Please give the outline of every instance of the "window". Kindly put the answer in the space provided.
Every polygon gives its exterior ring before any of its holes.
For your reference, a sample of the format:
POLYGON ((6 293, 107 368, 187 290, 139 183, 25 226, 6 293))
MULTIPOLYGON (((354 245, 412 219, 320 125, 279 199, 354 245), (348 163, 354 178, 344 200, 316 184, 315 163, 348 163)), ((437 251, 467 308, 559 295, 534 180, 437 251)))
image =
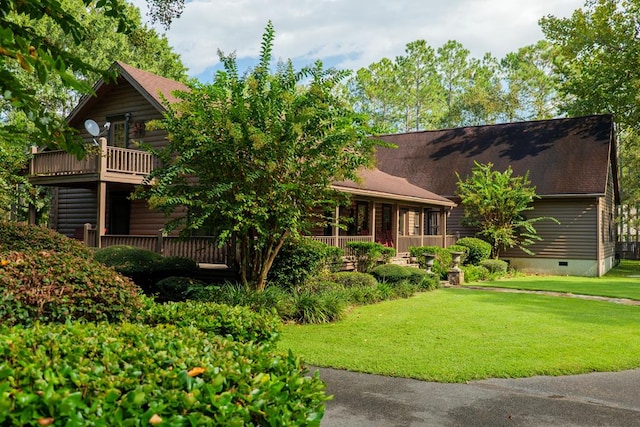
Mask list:
POLYGON ((425 235, 439 235, 439 223, 440 213, 439 211, 427 209, 425 213, 425 235))
POLYGON ((130 128, 129 123, 131 116, 130 112, 122 115, 111 116, 107 116, 106 120, 111 123, 108 141, 108 145, 123 148, 128 148, 130 128))

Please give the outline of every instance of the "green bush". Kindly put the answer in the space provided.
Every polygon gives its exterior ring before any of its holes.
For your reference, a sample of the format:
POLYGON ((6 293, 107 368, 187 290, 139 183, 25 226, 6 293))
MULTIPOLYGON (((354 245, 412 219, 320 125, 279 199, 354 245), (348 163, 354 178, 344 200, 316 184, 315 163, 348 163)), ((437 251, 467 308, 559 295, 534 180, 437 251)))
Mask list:
POLYGON ((61 253, 67 253, 84 258, 91 258, 93 255, 93 250, 80 242, 69 238, 52 230, 43 227, 8 221, 0 220, 0 251, 38 251, 42 250, 53 251, 61 253))
POLYGON ((448 271, 452 265, 452 258, 450 250, 435 246, 424 246, 422 247, 409 247, 410 256, 415 257, 419 260, 420 266, 421 268, 426 269, 426 261, 423 255, 425 253, 429 253, 435 255, 434 263, 431 271, 441 280, 446 280, 448 271))
POLYGON ((244 342, 254 341, 263 344, 273 344, 279 336, 280 320, 273 312, 255 312, 246 307, 237 306, 233 307, 222 304, 192 301, 185 302, 172 302, 163 304, 151 303, 144 313, 142 322, 152 326, 163 324, 176 325, 182 327, 195 327, 204 332, 229 338, 235 341, 244 342))
POLYGON ((378 281, 382 281, 390 283, 397 283, 401 281, 408 281, 415 285, 420 284, 427 275, 426 271, 412 267, 393 264, 384 264, 386 265, 381 265, 374 268, 371 273, 378 281))
POLYGON ((354 255, 356 259, 358 272, 367 273, 379 262, 386 263, 396 254, 395 249, 383 246, 384 245, 374 242, 347 242, 346 246, 354 255))
POLYGON ((422 290, 429 291, 437 289, 440 287, 440 278, 433 274, 425 274, 424 276, 419 283, 419 288, 422 290))
POLYGON ((480 265, 481 262, 489 258, 491 254, 491 244, 485 241, 478 238, 470 237, 465 237, 457 240, 456 245, 468 247, 468 255, 465 261, 465 264, 476 265, 480 265))
POLYGON ((493 273, 502 274, 506 274, 508 269, 508 263, 505 261, 497 259, 487 259, 482 262, 481 265, 488 269, 489 272, 493 274, 493 273))
POLYGON ((372 275, 367 273, 351 272, 339 272, 327 276, 327 279, 343 286, 346 288, 361 287, 374 287, 378 284, 376 278, 372 275))
POLYGON ((461 267, 464 272, 464 278, 465 282, 473 282, 487 280, 490 278, 490 274, 489 270, 485 267, 480 265, 479 266, 470 264, 461 267))
POLYGON ((285 288, 298 288, 303 287, 308 280, 330 266, 335 269, 339 264, 337 260, 342 260, 342 249, 330 246, 318 241, 305 237, 288 239, 282 247, 275 259, 267 278, 269 283, 285 288))
POLYGON ((112 267, 120 273, 130 278, 148 294, 153 294, 158 293, 154 286, 157 282, 168 277, 175 276, 188 276, 194 273, 197 269, 197 264, 193 261, 187 258, 179 257, 165 257, 155 252, 145 249, 124 245, 115 245, 96 250, 95 255, 95 259, 106 265, 112 267))
POLYGON ((171 276, 160 280, 156 283, 154 288, 159 302, 176 301, 184 301, 188 299, 191 292, 195 287, 203 287, 207 285, 204 282, 187 277, 175 276, 171 276))
POLYGON ((130 319, 142 305, 139 290, 130 280, 120 275, 113 270, 90 258, 79 257, 68 253, 41 250, 26 252, 0 252, 0 323, 9 324, 30 324, 36 321, 47 322, 64 322, 68 320, 82 319, 89 321, 118 321, 130 319))
POLYGON ((163 325, 155 327, 136 324, 111 325, 70 323, 62 325, 35 324, 32 328, 5 328, 0 336, 0 425, 30 426, 47 425, 73 426, 220 425, 231 426, 254 425, 272 426, 319 425, 325 409, 325 386, 317 374, 309 376, 301 360, 291 355, 285 356, 272 353, 267 347, 252 343, 239 343, 213 336, 191 326, 163 325))

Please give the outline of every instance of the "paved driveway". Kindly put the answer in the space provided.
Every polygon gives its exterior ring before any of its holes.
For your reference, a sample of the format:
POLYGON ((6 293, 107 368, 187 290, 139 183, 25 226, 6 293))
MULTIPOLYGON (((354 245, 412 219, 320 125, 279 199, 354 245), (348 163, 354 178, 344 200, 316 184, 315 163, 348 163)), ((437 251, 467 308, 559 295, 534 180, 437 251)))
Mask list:
POLYGON ((640 426, 640 369, 615 373, 598 373, 561 377, 538 377, 522 379, 495 379, 471 382, 466 384, 445 384, 356 373, 331 369, 319 368, 320 376, 327 384, 327 393, 334 395, 334 399, 327 403, 327 409, 321 427, 365 427, 456 426, 640 426))

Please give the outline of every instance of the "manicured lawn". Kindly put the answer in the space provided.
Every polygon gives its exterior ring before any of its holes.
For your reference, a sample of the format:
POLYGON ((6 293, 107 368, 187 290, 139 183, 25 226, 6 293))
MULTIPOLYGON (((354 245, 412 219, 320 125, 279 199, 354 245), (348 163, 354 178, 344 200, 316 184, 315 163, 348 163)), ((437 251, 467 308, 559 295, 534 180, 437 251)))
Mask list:
POLYGON ((471 285, 507 288, 514 289, 549 291, 588 295, 592 295, 640 300, 640 262, 634 261, 622 260, 619 266, 613 269, 605 276, 598 278, 594 278, 559 276, 521 276, 493 281, 471 283, 471 285))
MULTIPOLYGON (((349 370, 446 382, 456 382, 493 377, 524 377, 536 375, 552 375, 573 374, 595 371, 612 371, 640 367, 640 307, 603 302, 541 295, 521 294, 463 289, 443 289, 432 292, 423 293, 411 298, 356 308, 341 322, 322 325, 287 325, 283 329, 279 350, 290 350, 303 357, 308 364, 349 370)), ((546 278, 562 285, 568 285, 564 278, 546 278)), ((544 287, 544 278, 536 278, 535 284, 544 287)), ((640 289, 640 281, 634 282, 640 289)))

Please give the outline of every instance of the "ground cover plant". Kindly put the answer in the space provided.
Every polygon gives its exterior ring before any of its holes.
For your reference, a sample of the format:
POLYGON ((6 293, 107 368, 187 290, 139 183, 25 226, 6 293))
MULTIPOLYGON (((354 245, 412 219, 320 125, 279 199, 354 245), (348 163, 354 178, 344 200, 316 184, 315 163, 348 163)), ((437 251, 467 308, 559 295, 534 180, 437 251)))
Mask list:
POLYGON ((461 382, 484 378, 574 374, 595 371, 616 371, 640 366, 640 342, 636 339, 640 331, 640 307, 579 299, 527 294, 483 291, 450 288, 419 294, 411 298, 391 301, 356 308, 340 322, 322 325, 285 325, 278 346, 283 351, 291 350, 313 365, 379 374, 445 382, 461 382))

